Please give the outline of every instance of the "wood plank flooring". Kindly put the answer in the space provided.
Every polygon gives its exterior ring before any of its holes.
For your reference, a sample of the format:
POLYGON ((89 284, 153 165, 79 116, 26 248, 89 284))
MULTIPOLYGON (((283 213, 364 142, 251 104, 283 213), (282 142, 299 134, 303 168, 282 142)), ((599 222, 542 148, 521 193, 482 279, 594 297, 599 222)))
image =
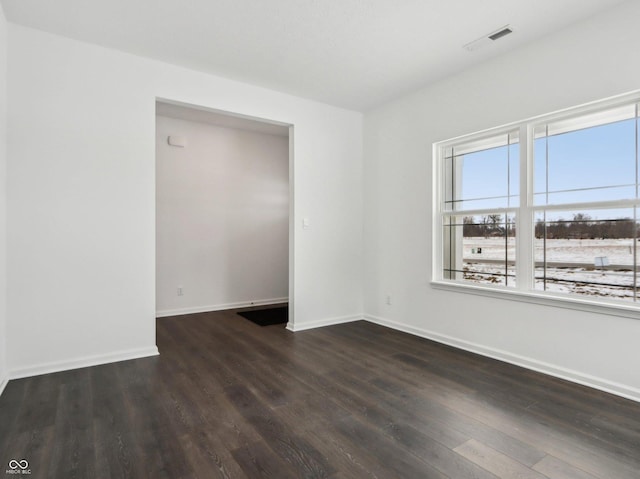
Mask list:
POLYGON ((296 333, 287 332, 282 325, 260 327, 229 311, 158 319, 158 344, 161 356, 11 381, 0 399, 0 476, 11 460, 28 459, 32 478, 292 478, 368 478, 487 479, 492 478, 571 479, 640 479, 640 404, 365 322, 359 322, 296 333))

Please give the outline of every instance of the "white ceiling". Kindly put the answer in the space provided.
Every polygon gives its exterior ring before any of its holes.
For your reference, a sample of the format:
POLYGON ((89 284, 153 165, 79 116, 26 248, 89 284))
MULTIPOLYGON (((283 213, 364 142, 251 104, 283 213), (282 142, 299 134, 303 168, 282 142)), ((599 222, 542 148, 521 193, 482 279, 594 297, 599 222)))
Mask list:
POLYGON ((424 85, 455 73, 483 60, 517 47, 623 2, 619 0, 187 0, 0 0, 7 18, 11 22, 289 93, 356 110, 365 110, 424 85), (478 51, 469 52, 461 46, 508 24, 512 26, 514 33, 478 51))
POLYGON ((228 113, 210 110, 194 106, 158 101, 156 104, 156 115, 196 122, 211 124, 211 125, 279 136, 288 136, 289 126, 275 123, 270 121, 257 120, 228 113))

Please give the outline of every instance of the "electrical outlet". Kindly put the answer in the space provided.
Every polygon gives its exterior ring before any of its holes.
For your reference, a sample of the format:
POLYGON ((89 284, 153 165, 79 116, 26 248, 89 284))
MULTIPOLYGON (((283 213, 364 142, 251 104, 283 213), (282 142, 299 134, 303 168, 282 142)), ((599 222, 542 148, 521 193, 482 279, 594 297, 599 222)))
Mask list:
POLYGON ((388 305, 392 305, 392 299, 391 295, 387 295, 386 298, 386 304, 388 305))
POLYGON ((179 296, 183 296, 184 294, 183 288, 182 286, 178 286, 177 289, 177 295, 179 296))

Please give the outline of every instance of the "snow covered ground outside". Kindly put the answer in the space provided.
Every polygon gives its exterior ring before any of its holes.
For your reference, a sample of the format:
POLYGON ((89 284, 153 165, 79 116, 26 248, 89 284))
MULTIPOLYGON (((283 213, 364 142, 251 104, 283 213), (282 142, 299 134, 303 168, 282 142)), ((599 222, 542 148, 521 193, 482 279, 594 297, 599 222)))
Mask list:
MULTIPOLYGON (((543 266, 544 260, 544 242, 540 239, 535 242, 536 278, 536 289, 557 292, 573 293, 604 298, 634 300, 634 239, 546 239, 546 271, 543 266), (605 258, 606 267, 596 267, 596 258, 605 258)), ((509 276, 506 280, 508 285, 515 285, 515 271, 513 263, 515 259, 515 238, 510 238, 505 242, 505 237, 465 237, 463 243, 463 262, 464 278, 473 282, 497 284, 505 284, 505 273, 509 276), (508 261, 505 272, 505 253, 508 261)), ((636 261, 640 263, 640 245, 636 261)))

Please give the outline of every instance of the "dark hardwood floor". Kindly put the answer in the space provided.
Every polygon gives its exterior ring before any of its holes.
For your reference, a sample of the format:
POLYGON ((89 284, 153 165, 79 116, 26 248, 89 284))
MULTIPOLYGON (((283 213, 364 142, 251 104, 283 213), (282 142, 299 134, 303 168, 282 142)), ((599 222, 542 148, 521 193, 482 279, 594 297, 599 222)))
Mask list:
POLYGON ((11 459, 28 459, 33 478, 277 478, 475 478, 640 479, 640 404, 364 322, 353 323, 296 333, 287 332, 283 326, 260 327, 229 311, 161 319, 157 321, 160 356, 11 381, 0 399, 0 475, 11 459))

